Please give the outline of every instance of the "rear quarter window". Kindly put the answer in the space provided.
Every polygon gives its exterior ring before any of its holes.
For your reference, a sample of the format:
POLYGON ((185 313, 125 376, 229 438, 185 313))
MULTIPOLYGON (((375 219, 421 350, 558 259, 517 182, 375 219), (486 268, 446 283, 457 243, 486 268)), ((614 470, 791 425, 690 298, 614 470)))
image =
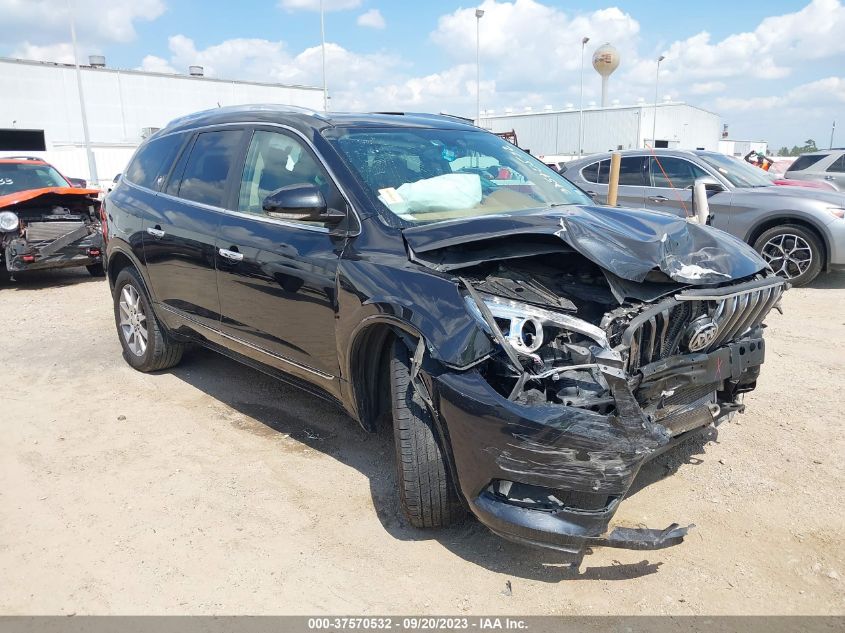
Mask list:
POLYGON ((798 157, 790 166, 786 171, 800 171, 805 170, 830 155, 828 154, 817 154, 815 155, 806 155, 798 157))
POLYGON ((241 130, 228 130, 206 132, 198 134, 185 167, 178 193, 179 198, 223 208, 227 180, 237 158, 237 154, 243 134, 241 130))
POLYGON ((174 159, 184 139, 184 134, 174 134, 152 140, 140 148, 125 172, 124 178, 134 184, 154 190, 158 190, 165 178, 174 159))

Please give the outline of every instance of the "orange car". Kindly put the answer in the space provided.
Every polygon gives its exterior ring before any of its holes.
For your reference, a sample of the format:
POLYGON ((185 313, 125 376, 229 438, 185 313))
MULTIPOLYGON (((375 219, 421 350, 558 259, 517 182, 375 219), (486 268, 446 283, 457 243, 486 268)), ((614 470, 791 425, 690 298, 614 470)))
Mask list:
POLYGON ((0 275, 8 276, 20 271, 39 269, 85 266, 92 276, 103 276, 102 252, 103 246, 98 190, 75 187, 51 165, 37 158, 15 157, 0 159, 0 275))

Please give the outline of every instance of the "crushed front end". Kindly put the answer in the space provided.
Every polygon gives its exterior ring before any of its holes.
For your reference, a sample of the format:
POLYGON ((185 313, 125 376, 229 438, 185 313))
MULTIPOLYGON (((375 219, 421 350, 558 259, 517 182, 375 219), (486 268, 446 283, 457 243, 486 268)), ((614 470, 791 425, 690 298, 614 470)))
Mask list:
POLYGON ((567 551, 577 564, 588 547, 598 545, 638 549, 658 549, 681 542, 688 529, 674 524, 664 529, 617 528, 608 534, 608 525, 643 464, 674 445, 743 409, 742 394, 754 389, 764 356, 763 319, 778 304, 786 284, 765 271, 742 280, 703 288, 674 282, 658 270, 641 284, 626 284, 576 255, 562 274, 559 255, 499 263, 463 272, 460 278, 468 310, 497 347, 497 351, 463 371, 439 371, 432 367, 428 380, 449 438, 459 487, 475 515, 493 531, 513 540, 567 551))
POLYGON ((12 202, 8 201, 0 206, 0 251, 2 255, 2 266, 10 273, 31 270, 85 266, 94 267, 102 264, 103 238, 99 214, 100 204, 94 190, 81 190, 63 189, 59 192, 48 190, 29 197, 29 192, 23 192, 12 202))

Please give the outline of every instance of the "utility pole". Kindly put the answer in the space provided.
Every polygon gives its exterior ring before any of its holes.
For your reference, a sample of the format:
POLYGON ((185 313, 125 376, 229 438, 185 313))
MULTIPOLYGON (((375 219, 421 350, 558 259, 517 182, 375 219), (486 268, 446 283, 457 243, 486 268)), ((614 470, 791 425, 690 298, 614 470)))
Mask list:
POLYGON ((476 86, 477 115, 476 119, 476 123, 480 128, 481 124, 480 117, 481 113, 480 102, 480 21, 485 12, 481 9, 476 9, 475 12, 477 31, 476 36, 476 73, 477 77, 476 86))
POLYGON ((659 74, 660 64, 666 57, 662 55, 657 58, 657 66, 655 86, 655 94, 654 105, 653 120, 652 149, 656 144, 656 124, 658 100, 659 80, 659 74))
POLYGON ((589 42, 590 38, 586 36, 582 38, 580 75, 580 89, 579 112, 578 145, 578 153, 579 157, 583 155, 583 82, 584 60, 584 53, 585 45, 589 42))
POLYGON ((89 170, 89 185, 98 186, 98 177, 95 156, 91 147, 87 118, 81 73, 77 48, 74 13, 71 0, 67 0, 68 13, 70 22, 70 27, 75 67, 82 122, 84 143, 86 151, 89 170))
POLYGON ((833 149, 833 145, 834 135, 836 126, 836 122, 834 119, 832 126, 831 134, 830 138, 829 149, 833 149))
POLYGON ((322 62, 323 99, 323 103, 324 111, 328 112, 328 98, 327 89, 326 66, 326 49, 325 38, 324 15, 324 5, 323 0, 320 0, 320 16, 321 38, 322 62))

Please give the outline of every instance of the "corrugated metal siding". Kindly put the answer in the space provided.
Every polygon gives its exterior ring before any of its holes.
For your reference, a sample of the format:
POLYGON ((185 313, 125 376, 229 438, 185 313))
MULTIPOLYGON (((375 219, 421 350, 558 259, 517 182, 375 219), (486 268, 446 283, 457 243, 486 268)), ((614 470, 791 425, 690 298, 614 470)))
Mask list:
MULTIPOLYGON (((142 128, 162 127, 175 118, 197 111, 222 106, 252 103, 279 103, 322 109, 322 91, 315 88, 262 84, 194 78, 184 75, 161 75, 105 69, 82 68, 82 75, 91 141, 96 144, 140 143, 142 128)), ((82 143, 83 137, 75 72, 72 66, 44 64, 0 59, 0 85, 7 87, 0 102, 0 120, 8 122, 15 120, 17 128, 44 129, 48 145, 82 143)))
MULTIPOLYGON (((578 139, 579 111, 536 112, 481 118, 481 126, 495 132, 516 131, 520 146, 539 156, 557 154, 578 154, 578 139)), ((609 150, 638 148, 651 138, 654 106, 639 106, 585 110, 583 122, 584 135, 583 148, 585 153, 603 152, 609 150)), ((671 147, 717 149, 720 132, 720 118, 715 114, 684 104, 659 104, 656 138, 670 141, 671 147)))

